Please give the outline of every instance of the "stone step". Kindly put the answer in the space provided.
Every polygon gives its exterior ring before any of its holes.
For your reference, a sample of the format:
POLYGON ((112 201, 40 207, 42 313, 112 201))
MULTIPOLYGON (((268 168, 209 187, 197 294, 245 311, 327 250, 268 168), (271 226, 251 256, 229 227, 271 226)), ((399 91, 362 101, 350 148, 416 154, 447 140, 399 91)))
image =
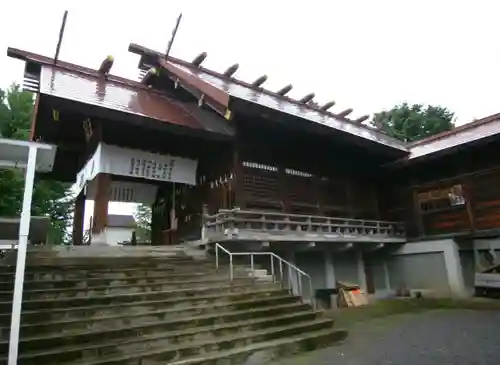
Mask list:
MULTIPOLYGON (((199 261, 169 262, 158 261, 145 263, 115 263, 113 262, 105 264, 63 264, 58 260, 58 264, 45 264, 41 263, 34 265, 27 265, 25 271, 27 273, 31 273, 59 271, 111 271, 119 269, 128 269, 159 270, 182 271, 184 272, 201 268, 215 268, 215 263, 211 261, 199 261)), ((4 266, 0 266, 0 273, 9 274, 15 273, 16 266, 14 265, 4 266)))
MULTIPOLYGON (((46 351, 50 349, 54 351, 66 351, 70 348, 79 347, 80 351, 88 347, 94 348, 99 347, 104 347, 108 344, 119 344, 123 341, 127 343, 138 341, 143 338, 150 339, 156 336, 164 338, 163 343, 176 344, 203 339, 209 339, 215 337, 226 336, 248 331, 280 326, 284 326, 300 322, 311 321, 319 318, 320 313, 308 310, 281 314, 275 314, 270 321, 269 315, 262 315, 258 317, 229 322, 216 322, 204 326, 192 327, 186 327, 181 330, 172 330, 172 321, 156 322, 107 330, 89 331, 75 333, 55 334, 51 336, 38 336, 28 337, 21 336, 20 343, 20 354, 27 355, 33 352, 46 351)), ((8 352, 8 341, 2 340, 0 344, 0 353, 8 352)))
MULTIPOLYGON (((157 281, 152 283, 138 284, 126 284, 85 288, 28 289, 23 292, 23 300, 62 299, 67 298, 76 298, 106 295, 115 295, 137 293, 186 289, 193 288, 202 288, 208 286, 223 286, 229 284, 229 278, 214 280, 171 282, 173 281, 157 281)), ((237 285, 252 284, 252 278, 239 278, 233 280, 232 284, 237 285)), ((13 294, 12 290, 8 291, 0 291, 0 300, 9 300, 13 294)))
MULTIPOLYGON (((186 283, 199 283, 204 282, 229 281, 229 276, 227 272, 221 273, 205 274, 181 275, 172 277, 172 275, 162 276, 164 275, 152 276, 143 276, 120 278, 94 278, 74 279, 52 280, 30 280, 24 282, 24 290, 57 289, 81 289, 126 285, 142 285, 158 283, 169 283, 172 285, 178 285, 182 286, 186 283)), ((12 290, 14 286, 14 280, 9 281, 0 282, 0 291, 5 291, 12 290)), ((239 272, 235 279, 248 278, 248 275, 239 272)))
MULTIPOLYGON (((27 271, 25 274, 25 280, 29 281, 38 280, 64 280, 75 279, 98 278, 106 279, 109 278, 122 278, 142 276, 144 277, 155 276, 163 276, 167 277, 183 276, 187 277, 191 276, 210 275, 218 273, 226 273, 229 277, 229 268, 223 267, 218 270, 213 266, 206 267, 186 268, 182 270, 163 269, 153 268, 108 268, 83 270, 71 269, 64 270, 63 268, 55 269, 51 271, 31 272, 27 271)), ((0 275, 0 282, 12 281, 14 273, 4 273, 0 275)), ((247 273, 249 268, 239 266, 234 268, 235 274, 243 273, 247 273)))
POLYGON ((94 266, 113 265, 117 266, 134 265, 140 265, 145 266, 149 264, 171 264, 173 265, 185 263, 212 262, 212 259, 204 258, 195 259, 190 257, 170 256, 156 256, 134 257, 108 257, 102 256, 100 257, 72 257, 68 258, 50 257, 28 257, 25 263, 29 266, 40 266, 63 265, 72 266, 83 265, 94 266))
MULTIPOLYGON (((273 283, 259 283, 257 284, 245 284, 210 286, 190 289, 185 289, 162 291, 141 292, 128 294, 104 295, 88 297, 29 300, 23 300, 23 310, 48 309, 62 308, 74 306, 107 305, 114 305, 120 303, 126 303, 155 300, 159 300, 176 299, 180 300, 201 295, 218 295, 222 296, 228 293, 243 293, 257 287, 262 289, 267 288, 277 288, 278 286, 273 283)), ((12 305, 11 300, 0 302, 0 313, 9 313, 12 305)))
POLYGON ((179 334, 167 334, 160 336, 145 336, 116 343, 108 343, 99 347, 81 346, 62 348, 52 351, 28 354, 19 358, 18 364, 23 365, 40 364, 62 364, 66 363, 77 364, 88 364, 90 360, 92 364, 108 365, 115 364, 137 364, 139 360, 143 362, 165 363, 172 360, 216 350, 239 347, 259 342, 267 341, 308 332, 329 329, 333 326, 333 321, 329 319, 319 319, 315 320, 300 322, 289 325, 242 332, 222 336, 203 339, 197 338, 193 341, 178 343, 174 343, 173 339, 179 334), (80 360, 84 352, 85 359, 80 360))
MULTIPOLYGON (((233 310, 240 310, 296 302, 301 298, 290 296, 286 290, 273 289, 275 290, 258 290, 250 291, 244 294, 237 293, 224 296, 201 296, 195 300, 201 303, 193 303, 192 299, 180 301, 162 300, 134 303, 128 303, 110 306, 102 306, 76 307, 48 310, 23 311, 21 320, 23 325, 60 321, 70 321, 91 320, 95 318, 100 318, 108 316, 131 315, 160 310, 171 311, 177 317, 198 315, 233 310)), ((11 313, 0 314, 0 325, 10 324, 11 313)))
MULTIPOLYGON (((220 323, 227 323, 251 318, 268 317, 280 314, 292 313, 298 311, 309 310, 309 305, 298 302, 293 302, 272 306, 268 306, 239 310, 234 310, 230 309, 225 311, 191 316, 176 315, 176 313, 168 310, 160 310, 134 314, 113 316, 88 319, 77 321, 68 321, 48 322, 30 325, 21 325, 21 337, 61 335, 70 335, 80 333, 86 331, 101 331, 100 337, 105 336, 105 333, 128 327, 139 326, 146 326, 151 323, 162 323, 160 329, 169 331, 186 329, 195 327, 220 323)), ((0 327, 0 334, 3 339, 8 339, 10 327, 0 327)))
MULTIPOLYGON (((241 347, 237 347, 233 349, 220 351, 211 351, 201 355, 186 359, 175 360, 167 364, 172 365, 219 365, 264 364, 270 361, 303 352, 315 350, 329 346, 344 340, 348 334, 346 330, 325 329, 327 330, 318 331, 282 338, 270 341, 265 341, 241 347)), ((84 362, 81 364, 90 365, 96 365, 100 363, 84 362)), ((142 362, 128 363, 122 363, 119 364, 131 364, 138 365, 142 362)), ((149 362, 148 364, 156 364, 153 362, 149 362)))
POLYGON ((194 251, 183 246, 109 246, 92 245, 88 246, 48 246, 40 247, 28 246, 28 256, 47 255, 61 257, 95 257, 101 255, 125 256, 129 257, 134 255, 141 254, 163 255, 165 254, 181 256, 186 256, 186 252, 194 251))

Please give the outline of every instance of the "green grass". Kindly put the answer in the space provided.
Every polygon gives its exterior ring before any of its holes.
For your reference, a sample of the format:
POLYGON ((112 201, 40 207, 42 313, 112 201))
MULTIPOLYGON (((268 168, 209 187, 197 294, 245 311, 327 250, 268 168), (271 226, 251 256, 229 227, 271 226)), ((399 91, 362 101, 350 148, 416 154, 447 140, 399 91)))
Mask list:
POLYGON ((343 308, 327 311, 326 315, 335 319, 335 325, 342 328, 349 327, 358 323, 368 320, 397 314, 414 313, 431 310, 447 310, 459 309, 482 310, 500 310, 500 301, 480 298, 465 299, 467 300, 449 299, 402 299, 380 300, 365 307, 349 308, 343 308))

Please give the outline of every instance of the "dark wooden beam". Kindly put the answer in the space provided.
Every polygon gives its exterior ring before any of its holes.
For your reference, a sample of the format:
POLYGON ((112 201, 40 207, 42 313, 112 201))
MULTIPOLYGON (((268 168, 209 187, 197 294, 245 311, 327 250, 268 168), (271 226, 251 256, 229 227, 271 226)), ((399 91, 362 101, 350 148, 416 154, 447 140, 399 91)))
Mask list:
POLYGON ((225 70, 223 74, 226 77, 230 77, 235 74, 239 67, 239 64, 235 63, 237 64, 234 64, 225 70))
POLYGON ((337 114, 338 117, 342 117, 342 118, 347 116, 348 115, 353 112, 353 109, 349 108, 337 114))
POLYGON ((285 95, 292 90, 293 86, 290 84, 288 85, 287 85, 276 92, 278 95, 283 96, 285 95))
POLYGON ((85 214, 85 204, 86 198, 83 189, 79 194, 75 200, 74 212, 73 223, 73 232, 72 236, 73 240, 73 245, 82 245, 83 243, 84 218, 85 214))
POLYGON ((362 123, 370 118, 370 115, 364 115, 358 118, 353 120, 353 122, 358 123, 362 123))
POLYGON ((268 78, 267 75, 262 75, 253 82, 252 81, 252 86, 259 87, 265 82, 266 82, 268 78))
POLYGON ((94 207, 92 233, 99 234, 106 228, 108 220, 108 207, 110 198, 111 190, 111 177, 109 174, 101 173, 96 176, 96 193, 94 207))
POLYGON ((205 52, 203 52, 201 53, 195 57, 191 63, 196 67, 200 67, 201 65, 207 57, 207 53, 205 52))
POLYGON ((336 104, 335 101, 330 101, 326 103, 320 107, 321 110, 326 111, 332 107, 336 104))
POLYGON ((310 93, 299 99, 300 104, 301 103, 305 103, 304 104, 311 102, 314 99, 315 95, 315 93, 310 93))
POLYGON ((33 106, 33 111, 31 119, 31 125, 29 139, 32 142, 35 136, 36 122, 38 111, 39 104, 40 100, 40 95, 41 94, 37 93, 35 99, 34 108, 33 106))

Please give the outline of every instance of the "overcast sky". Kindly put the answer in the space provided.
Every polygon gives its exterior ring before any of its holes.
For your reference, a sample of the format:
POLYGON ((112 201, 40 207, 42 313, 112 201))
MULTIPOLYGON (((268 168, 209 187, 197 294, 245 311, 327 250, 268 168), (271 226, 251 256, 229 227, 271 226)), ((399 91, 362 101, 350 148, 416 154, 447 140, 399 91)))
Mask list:
POLYGON ((299 97, 315 91, 319 103, 333 99, 337 101, 336 111, 352 107, 354 116, 381 111, 403 101, 446 106, 456 113, 459 124, 499 111, 498 105, 500 78, 500 45, 498 41, 500 4, 496 1, 424 0, 417 1, 385 0, 342 1, 338 0, 271 0, 234 1, 225 0, 139 1, 15 0, 2 7, 0 14, 2 29, 0 37, 0 88, 22 79, 22 62, 6 58, 6 48, 11 46, 53 57, 63 12, 69 10, 68 21, 60 55, 63 60, 97 68, 104 57, 110 54, 116 58, 112 73, 136 79, 138 57, 127 52, 128 42, 135 42, 160 51, 165 51, 177 14, 183 12, 183 20, 171 52, 173 56, 190 60, 203 50, 209 54, 204 66, 220 71, 237 62, 241 65, 235 76, 249 82, 263 74, 268 74, 267 89, 276 90, 289 83, 295 86, 290 96, 299 97))
POLYGON ((184 16, 171 55, 190 60, 203 50, 209 53, 205 66, 221 71, 237 61, 241 66, 236 76, 250 81, 263 74, 269 75, 267 87, 273 91, 291 82, 295 87, 291 96, 300 97, 310 92, 316 92, 318 102, 337 100, 337 110, 353 107, 356 116, 389 108, 402 101, 443 105, 455 112, 460 123, 498 111, 497 105, 500 81, 500 46, 498 42, 500 5, 497 1, 423 0, 417 1, 377 0, 340 1, 334 0, 276 0, 228 1, 224 0, 140 1, 16 0, 1 9, 0 22, 2 26, 0 66, 0 87, 22 78, 22 62, 8 59, 5 54, 8 45, 50 56, 54 56, 63 10, 69 9, 68 22, 60 56, 64 60, 97 68, 105 55, 112 54, 116 59, 113 72, 123 76, 137 78, 137 57, 127 52, 128 42, 136 42, 161 51, 165 51, 177 14, 182 11, 184 16))

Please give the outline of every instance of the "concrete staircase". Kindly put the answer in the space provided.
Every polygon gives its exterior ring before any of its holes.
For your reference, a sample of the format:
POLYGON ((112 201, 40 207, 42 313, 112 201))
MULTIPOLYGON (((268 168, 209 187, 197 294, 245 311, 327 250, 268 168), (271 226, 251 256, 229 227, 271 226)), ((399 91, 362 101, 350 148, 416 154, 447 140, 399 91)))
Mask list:
MULTIPOLYGON (((202 254, 186 253, 182 247, 162 248, 95 248, 87 247, 32 249, 28 255, 22 313, 18 364, 129 365, 170 364, 175 365, 265 364, 268 360, 329 345, 346 337, 346 331, 334 330, 332 320, 325 318, 275 283, 249 278, 249 269, 242 266, 236 268, 233 284, 228 281, 228 267, 222 267, 217 272, 213 261, 202 254)), ((15 257, 7 257, 0 267, 0 364, 5 364, 7 358, 14 270, 15 257)))

